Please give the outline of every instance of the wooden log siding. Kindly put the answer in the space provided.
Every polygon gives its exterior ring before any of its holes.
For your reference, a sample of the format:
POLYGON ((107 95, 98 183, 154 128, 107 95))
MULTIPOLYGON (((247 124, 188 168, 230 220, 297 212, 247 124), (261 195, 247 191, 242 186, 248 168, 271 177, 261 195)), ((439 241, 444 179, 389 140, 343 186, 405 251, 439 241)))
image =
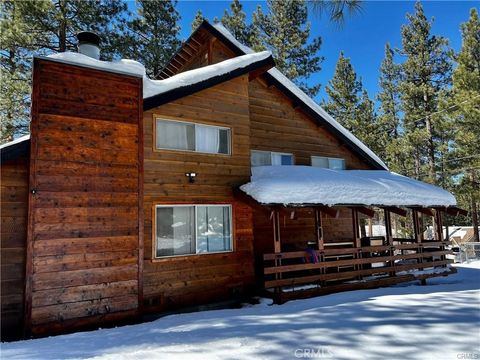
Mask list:
POLYGON ((22 334, 23 328, 25 269, 25 250, 27 234, 28 194, 28 180, 29 162, 27 157, 23 157, 13 160, 2 162, 0 174, 1 192, 0 212, 1 216, 0 239, 1 267, 1 290, 0 294, 1 310, 1 341, 8 340, 16 338, 22 334))
POLYGON ((320 127, 304 113, 294 107, 291 101, 277 89, 273 86, 268 87, 259 78, 249 83, 250 110, 251 124, 251 143, 252 149, 293 153, 296 165, 311 165, 311 156, 328 156, 340 158, 345 158, 347 169, 369 169, 368 165, 359 158, 324 129, 320 127))
POLYGON ((101 71, 35 58, 31 133, 30 198, 26 293, 26 329, 36 334, 58 331, 117 320, 137 314, 142 295, 141 282, 142 251, 143 211, 142 201, 143 171, 142 116, 142 83, 140 78, 101 71))
POLYGON ((159 311, 225 299, 235 293, 249 292, 254 285, 252 211, 248 205, 234 198, 233 189, 249 181, 250 175, 250 130, 248 96, 248 74, 150 110, 144 113, 145 192, 144 197, 145 223, 144 300, 145 311, 159 311), (154 259, 155 240, 153 231, 155 210, 155 205, 168 205, 171 204, 232 204, 233 251, 227 253, 181 256, 154 259), (174 119, 220 126, 231 128, 232 155, 211 154, 155 149, 154 123, 155 118, 174 119), (194 183, 190 183, 185 175, 188 171, 197 173, 194 183))

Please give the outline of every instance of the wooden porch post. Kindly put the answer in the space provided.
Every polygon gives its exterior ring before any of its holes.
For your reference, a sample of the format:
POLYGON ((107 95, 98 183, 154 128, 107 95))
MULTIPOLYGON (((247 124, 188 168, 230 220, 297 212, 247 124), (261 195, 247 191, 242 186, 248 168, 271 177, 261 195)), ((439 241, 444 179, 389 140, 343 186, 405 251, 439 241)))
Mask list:
POLYGON ((392 246, 393 244, 393 238, 391 222, 391 212, 386 209, 384 209, 385 226, 386 232, 386 241, 388 245, 392 246))
MULTIPOLYGON (((275 208, 272 212, 272 223, 273 231, 274 249, 274 253, 278 255, 281 251, 280 234, 280 216, 278 208, 275 208)), ((277 286, 274 291, 277 298, 276 301, 281 303, 281 289, 277 286)), ((275 257, 275 267, 281 266, 282 262, 280 256, 275 257)), ((278 280, 282 278, 282 274, 277 272, 275 274, 275 279, 278 280)))
POLYGON ((275 254, 276 253, 280 253, 281 252, 280 233, 280 217, 279 210, 274 208, 273 213, 273 217, 272 221, 273 229, 274 249, 275 254))
POLYGON ((316 231, 317 249, 321 251, 322 250, 324 249, 324 240, 323 236, 322 219, 322 214, 319 208, 315 207, 315 225, 316 231))
MULTIPOLYGON (((352 217, 353 233, 353 237, 354 245, 357 250, 356 254, 356 258, 358 259, 362 258, 361 244, 359 226, 358 211, 356 208, 352 208, 352 217)), ((355 270, 360 270, 364 267, 361 265, 356 265, 354 266, 355 270)), ((361 275, 360 274, 357 278, 359 280, 363 279, 361 275)))
POLYGON ((419 212, 416 209, 412 208, 412 215, 413 219, 414 231, 415 240, 418 245, 417 251, 420 255, 421 256, 417 259, 419 263, 423 263, 423 249, 421 245, 423 238, 423 234, 421 230, 420 220, 419 216, 419 212))
POLYGON ((443 241, 443 217, 440 209, 435 209, 435 222, 436 240, 439 241, 443 241))
MULTIPOLYGON (((394 256, 395 254, 395 250, 393 246, 393 236, 391 222, 391 214, 389 210, 388 209, 384 209, 385 228, 386 230, 386 243, 391 247, 388 251, 389 256, 394 256)), ((395 261, 393 260, 389 262, 389 267, 394 267, 395 263, 395 261)), ((388 274, 391 276, 395 276, 395 271, 392 271, 388 274)))
POLYGON ((421 243, 423 239, 423 234, 421 230, 419 215, 418 211, 417 210, 412 208, 413 223, 414 229, 414 234, 415 240, 417 243, 421 243))
POLYGON ((356 248, 360 248, 361 246, 360 235, 359 230, 358 211, 356 208, 352 208, 352 215, 353 235, 354 245, 356 248))
MULTIPOLYGON (((443 241, 443 217, 440 209, 434 209, 435 213, 435 218, 434 216, 435 222, 436 240, 439 241, 443 241)), ((442 251, 446 250, 444 245, 440 245, 440 250, 442 251)), ((443 260, 441 261, 446 260, 446 256, 445 255, 441 255, 440 259, 443 260)), ((445 267, 447 266, 446 264, 445 267)))

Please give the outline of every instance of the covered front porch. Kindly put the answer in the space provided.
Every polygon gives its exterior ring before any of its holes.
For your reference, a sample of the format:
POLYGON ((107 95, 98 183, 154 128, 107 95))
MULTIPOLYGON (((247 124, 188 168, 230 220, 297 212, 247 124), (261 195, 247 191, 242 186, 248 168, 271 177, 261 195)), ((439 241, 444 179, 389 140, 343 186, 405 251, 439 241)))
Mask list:
POLYGON ((445 257, 450 254, 448 238, 444 240, 442 222, 446 213, 455 216, 465 212, 454 206, 448 192, 433 186, 383 171, 340 171, 302 167, 267 167, 253 171, 252 182, 242 187, 247 199, 254 208, 254 231, 257 275, 265 293, 280 303, 293 299, 350 290, 385 286, 407 281, 420 280, 423 284, 428 277, 448 275, 456 271, 448 265, 453 261, 445 257), (403 201, 393 192, 402 190, 403 201), (339 199, 349 203, 337 203, 339 199))

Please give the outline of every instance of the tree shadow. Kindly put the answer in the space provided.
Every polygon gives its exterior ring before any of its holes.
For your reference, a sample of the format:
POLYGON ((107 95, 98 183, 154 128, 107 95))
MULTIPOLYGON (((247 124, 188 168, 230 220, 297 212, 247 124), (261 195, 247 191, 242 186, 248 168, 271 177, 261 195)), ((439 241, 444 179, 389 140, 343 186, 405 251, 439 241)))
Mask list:
POLYGON ((239 309, 218 310, 169 316, 148 323, 27 341, 2 344, 2 357, 10 359, 43 359, 88 358, 96 357, 104 359, 139 358, 198 358, 202 359, 219 358, 263 358, 276 359, 295 358, 295 350, 314 349, 328 349, 327 353, 336 359, 382 359, 386 358, 421 359, 437 357, 455 359, 458 353, 479 353, 480 334, 478 330, 480 322, 479 293, 480 269, 459 268, 459 273, 445 278, 430 279, 427 286, 421 286, 415 283, 404 284, 386 288, 346 292, 270 306, 263 300, 261 304, 239 309))

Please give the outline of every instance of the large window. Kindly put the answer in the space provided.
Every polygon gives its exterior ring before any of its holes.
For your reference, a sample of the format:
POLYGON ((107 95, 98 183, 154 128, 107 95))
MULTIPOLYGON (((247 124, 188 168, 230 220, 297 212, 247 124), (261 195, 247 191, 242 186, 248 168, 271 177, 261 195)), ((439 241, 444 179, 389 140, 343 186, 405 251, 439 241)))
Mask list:
POLYGON ((156 149, 168 149, 190 151, 219 154, 230 154, 231 142, 231 136, 229 128, 192 123, 172 120, 156 119, 156 149))
POLYGON ((311 158, 311 162, 312 166, 316 167, 327 168, 335 170, 343 170, 346 168, 345 165, 345 160, 341 158, 319 157, 321 156, 312 156, 311 158))
POLYGON ((253 150, 251 153, 251 166, 258 166, 281 165, 294 165, 293 155, 289 153, 285 153, 264 151, 253 150))
POLYGON ((231 220, 231 205, 190 205, 168 206, 160 205, 156 207, 156 257, 196 254, 214 252, 224 252, 232 250, 231 220))

